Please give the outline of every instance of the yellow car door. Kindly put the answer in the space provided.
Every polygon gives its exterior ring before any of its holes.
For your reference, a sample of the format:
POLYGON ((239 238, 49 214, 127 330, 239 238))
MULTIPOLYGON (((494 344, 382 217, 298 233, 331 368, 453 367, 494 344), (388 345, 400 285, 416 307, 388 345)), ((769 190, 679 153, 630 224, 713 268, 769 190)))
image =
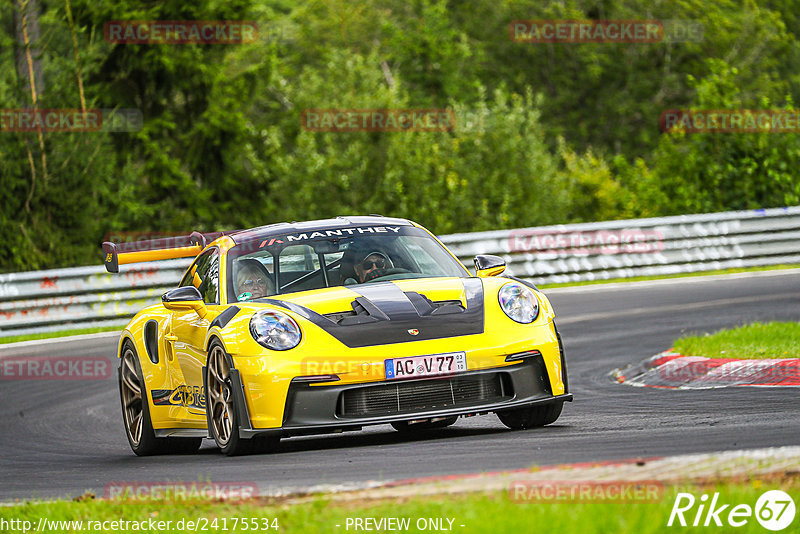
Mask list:
POLYGON ((220 254, 218 249, 211 248, 199 256, 182 280, 181 286, 192 285, 198 289, 206 306, 206 313, 203 318, 195 310, 176 310, 172 312, 169 337, 178 371, 175 375, 176 383, 174 385, 184 410, 182 419, 187 422, 198 422, 205 423, 205 391, 203 385, 202 367, 206 365, 207 355, 204 344, 209 325, 221 311, 220 300, 220 254))

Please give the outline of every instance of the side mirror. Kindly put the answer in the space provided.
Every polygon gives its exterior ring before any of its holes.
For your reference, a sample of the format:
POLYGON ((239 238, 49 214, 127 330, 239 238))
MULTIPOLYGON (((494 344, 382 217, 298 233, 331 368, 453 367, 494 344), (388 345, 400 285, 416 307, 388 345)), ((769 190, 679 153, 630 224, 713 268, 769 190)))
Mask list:
POLYGON ((193 286, 186 286, 173 289, 162 295, 162 303, 165 308, 174 311, 179 311, 194 310, 201 319, 205 317, 207 313, 207 309, 202 296, 197 288, 193 286))
POLYGON ((496 276, 502 273, 505 269, 506 265, 504 259, 500 257, 492 255, 477 255, 474 259, 477 277, 483 277, 496 276))

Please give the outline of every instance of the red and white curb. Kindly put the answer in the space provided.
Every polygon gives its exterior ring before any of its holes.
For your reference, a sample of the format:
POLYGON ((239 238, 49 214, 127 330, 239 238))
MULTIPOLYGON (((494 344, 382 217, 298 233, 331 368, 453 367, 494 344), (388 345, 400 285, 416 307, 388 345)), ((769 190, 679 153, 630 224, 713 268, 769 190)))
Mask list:
POLYGON ((687 356, 667 350, 639 363, 613 371, 612 375, 618 382, 632 386, 683 389, 704 389, 737 386, 800 386, 800 358, 772 359, 759 359, 761 360, 687 356))

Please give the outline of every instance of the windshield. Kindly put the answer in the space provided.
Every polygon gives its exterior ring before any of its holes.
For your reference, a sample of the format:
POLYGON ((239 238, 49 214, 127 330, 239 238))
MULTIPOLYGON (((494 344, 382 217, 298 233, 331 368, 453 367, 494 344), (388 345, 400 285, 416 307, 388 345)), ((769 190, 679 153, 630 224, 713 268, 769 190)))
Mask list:
POLYGON ((392 280, 437 277, 464 277, 470 275, 441 245, 422 229, 409 226, 367 226, 361 227, 261 237, 238 245, 228 252, 228 281, 229 303, 283 294, 329 287, 354 285, 392 280))

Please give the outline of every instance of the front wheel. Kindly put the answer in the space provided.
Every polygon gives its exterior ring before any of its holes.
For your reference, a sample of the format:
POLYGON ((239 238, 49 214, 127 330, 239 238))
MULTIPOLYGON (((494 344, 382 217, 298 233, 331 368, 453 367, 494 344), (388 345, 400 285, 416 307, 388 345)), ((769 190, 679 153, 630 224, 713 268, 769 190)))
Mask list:
POLYGON ((498 417, 503 424, 511 429, 517 430, 534 428, 544 426, 555 422, 559 417, 562 411, 563 405, 563 401, 542 405, 538 405, 510 410, 497 412, 498 417))
POLYGON ((261 436, 250 439, 243 439, 239 433, 240 422, 236 407, 236 400, 232 390, 234 386, 231 377, 232 361, 219 341, 213 341, 210 347, 206 369, 207 400, 206 405, 209 426, 213 438, 223 454, 230 456, 242 455, 269 451, 277 444, 278 438, 261 436))
POLYGON ((136 455, 141 456, 160 454, 194 453, 198 450, 202 442, 202 438, 178 438, 174 437, 160 438, 156 437, 152 424, 147 399, 147 391, 136 352, 133 344, 128 341, 123 345, 122 355, 118 372, 120 396, 126 435, 131 448, 136 455))

